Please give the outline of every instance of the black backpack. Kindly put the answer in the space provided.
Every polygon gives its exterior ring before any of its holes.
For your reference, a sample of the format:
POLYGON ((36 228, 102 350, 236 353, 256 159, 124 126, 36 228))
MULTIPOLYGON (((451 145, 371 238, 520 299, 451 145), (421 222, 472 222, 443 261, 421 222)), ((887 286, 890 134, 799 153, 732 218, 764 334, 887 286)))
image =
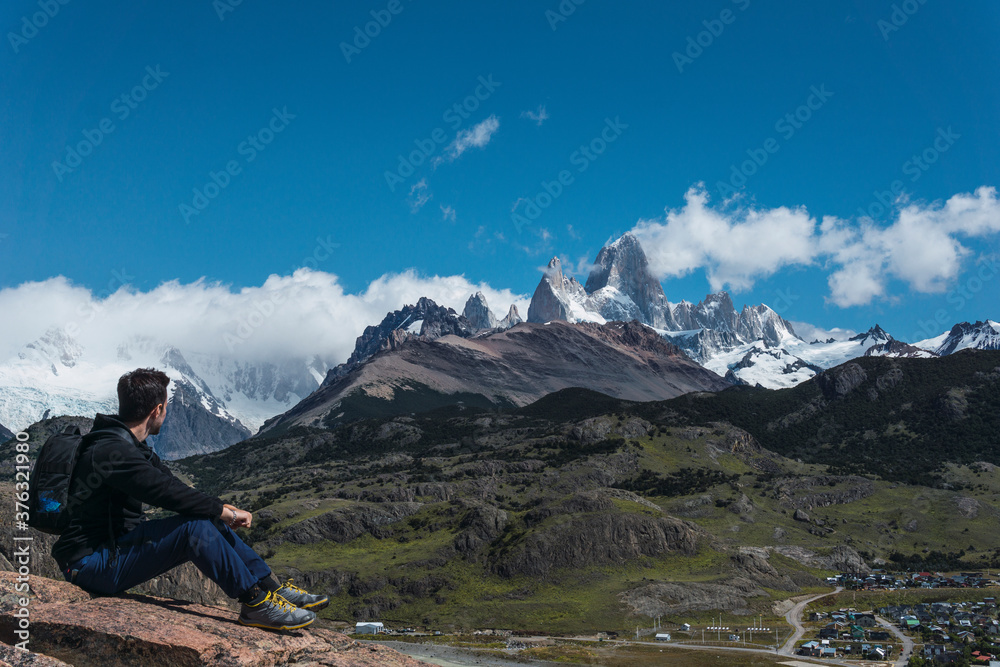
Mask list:
POLYGON ((50 436, 42 446, 29 478, 28 523, 30 527, 46 533, 60 535, 69 526, 69 511, 70 503, 69 492, 75 466, 84 447, 85 438, 77 426, 69 426, 62 432, 50 436))

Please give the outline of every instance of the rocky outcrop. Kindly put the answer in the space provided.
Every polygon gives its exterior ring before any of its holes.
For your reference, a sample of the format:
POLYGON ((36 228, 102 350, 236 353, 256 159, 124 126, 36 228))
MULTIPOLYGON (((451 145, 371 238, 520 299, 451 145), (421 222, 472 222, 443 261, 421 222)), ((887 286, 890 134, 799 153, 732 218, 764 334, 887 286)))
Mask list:
POLYGON ((857 388, 867 380, 867 373, 858 363, 848 363, 816 375, 814 380, 827 398, 842 398, 857 388))
MULTIPOLYGON (((384 646, 359 643, 338 632, 313 626, 286 635, 236 624, 237 613, 232 610, 163 598, 131 595, 92 598, 71 584, 33 577, 30 604, 30 649, 39 654, 52 656, 72 664, 108 667, 175 667, 179 665, 194 667, 282 667, 288 665, 343 667, 417 667, 424 664, 384 646)), ((18 623, 15 611, 19 594, 14 591, 16 575, 0 572, 0 640, 10 645, 20 640, 15 633, 18 623)), ((19 664, 47 665, 41 658, 36 662, 19 664)))
POLYGON ((777 498, 787 507, 796 509, 796 515, 805 514, 802 510, 854 502, 869 497, 876 492, 875 484, 871 480, 857 476, 844 476, 822 475, 809 477, 794 477, 780 480, 776 485, 777 498))
POLYGON ((981 505, 979 501, 974 498, 966 496, 960 496, 953 499, 956 505, 960 516, 964 519, 973 519, 978 516, 981 505))
POLYGON ((593 444, 616 434, 624 438, 638 438, 646 436, 653 430, 653 426, 647 421, 640 418, 631 418, 623 423, 615 421, 608 417, 597 417, 586 419, 573 426, 568 435, 571 439, 579 441, 583 444, 593 444))
POLYGON ((755 507, 749 497, 745 494, 741 493, 738 499, 726 507, 731 512, 738 515, 742 519, 750 523, 754 522, 753 515, 755 507))
POLYGON ((619 598, 623 605, 633 613, 642 616, 651 616, 688 613, 702 611, 725 611, 740 615, 750 614, 748 598, 768 596, 767 591, 749 579, 737 578, 726 582, 715 583, 687 582, 683 583, 665 582, 652 583, 620 594, 619 598))
POLYGON ((481 504, 472 504, 459 523, 459 531, 454 540, 455 550, 467 556, 478 553, 501 535, 508 522, 508 512, 491 505, 481 504))
POLYGON ((281 540, 297 544, 311 544, 329 540, 338 543, 348 542, 368 532, 377 538, 388 536, 387 526, 418 511, 422 505, 412 502, 370 504, 359 503, 347 508, 334 510, 293 524, 282 530, 281 540))
POLYGON ((60 660, 38 653, 30 651, 25 651, 10 645, 0 642, 0 667, 74 667, 74 666, 60 660))
POLYGON ((478 292, 468 298, 462 314, 468 322, 473 331, 490 330, 497 326, 497 319, 489 308, 485 297, 482 292, 478 292))
POLYGON ((643 556, 657 557, 670 553, 693 554, 696 549, 699 531, 693 524, 666 516, 657 517, 646 514, 621 514, 609 512, 568 517, 564 521, 547 523, 527 533, 524 537, 501 552, 493 564, 493 571, 506 578, 518 576, 544 577, 554 568, 578 568, 596 565, 619 565, 643 556))
POLYGON ((768 550, 761 548, 741 548, 738 553, 731 557, 732 563, 739 577, 748 579, 764 587, 777 590, 790 591, 799 590, 797 586, 788 575, 782 575, 768 560, 768 550))
POLYGON ((808 566, 815 568, 853 573, 869 573, 871 570, 869 566, 855 549, 846 545, 837 545, 826 555, 822 555, 806 548, 794 546, 777 546, 772 548, 774 552, 808 566))
POLYGON ((763 472, 776 473, 781 469, 777 461, 779 457, 773 452, 762 447, 753 435, 742 429, 719 423, 721 424, 712 424, 718 429, 726 429, 725 442, 729 451, 749 466, 763 472))

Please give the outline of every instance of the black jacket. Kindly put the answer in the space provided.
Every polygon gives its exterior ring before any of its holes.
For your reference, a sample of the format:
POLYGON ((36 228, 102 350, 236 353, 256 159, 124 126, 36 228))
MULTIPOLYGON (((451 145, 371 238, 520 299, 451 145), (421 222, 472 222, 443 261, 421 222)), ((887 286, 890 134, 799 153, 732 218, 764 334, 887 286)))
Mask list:
POLYGON ((52 548, 52 555, 61 569, 102 547, 135 528, 143 517, 142 503, 159 507, 181 514, 217 518, 223 510, 223 501, 188 486, 173 475, 144 441, 140 442, 115 415, 96 414, 91 434, 85 435, 70 487, 69 506, 69 525, 52 548), (124 428, 125 434, 118 430, 102 430, 111 427, 124 428))

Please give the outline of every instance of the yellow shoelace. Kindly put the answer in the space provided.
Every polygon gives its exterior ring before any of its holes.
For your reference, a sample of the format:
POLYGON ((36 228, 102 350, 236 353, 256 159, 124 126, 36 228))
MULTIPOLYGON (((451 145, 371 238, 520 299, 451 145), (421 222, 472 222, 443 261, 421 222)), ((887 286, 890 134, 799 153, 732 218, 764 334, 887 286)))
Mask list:
POLYGON ((275 592, 269 593, 273 604, 279 607, 282 611, 291 612, 296 608, 283 597, 275 592))
POLYGON ((289 578, 285 583, 283 587, 287 588, 299 593, 304 594, 308 594, 308 592, 303 589, 292 584, 293 578, 289 578))

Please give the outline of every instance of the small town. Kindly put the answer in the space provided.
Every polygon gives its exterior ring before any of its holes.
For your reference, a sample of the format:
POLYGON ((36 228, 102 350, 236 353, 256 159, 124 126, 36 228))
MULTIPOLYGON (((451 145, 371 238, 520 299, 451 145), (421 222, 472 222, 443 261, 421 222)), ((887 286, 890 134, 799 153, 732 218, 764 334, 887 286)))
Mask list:
POLYGON ((924 665, 1000 665, 1000 621, 996 597, 985 593, 979 600, 970 600, 953 589, 984 589, 997 587, 1000 583, 979 572, 948 574, 926 572, 912 573, 875 573, 864 575, 844 573, 827 581, 850 591, 884 591, 890 600, 894 591, 940 589, 938 600, 904 604, 886 604, 867 610, 848 608, 831 611, 810 611, 804 620, 812 637, 796 648, 796 655, 851 660, 892 661, 896 664, 917 667, 924 665), (952 592, 963 600, 948 599, 952 592))

